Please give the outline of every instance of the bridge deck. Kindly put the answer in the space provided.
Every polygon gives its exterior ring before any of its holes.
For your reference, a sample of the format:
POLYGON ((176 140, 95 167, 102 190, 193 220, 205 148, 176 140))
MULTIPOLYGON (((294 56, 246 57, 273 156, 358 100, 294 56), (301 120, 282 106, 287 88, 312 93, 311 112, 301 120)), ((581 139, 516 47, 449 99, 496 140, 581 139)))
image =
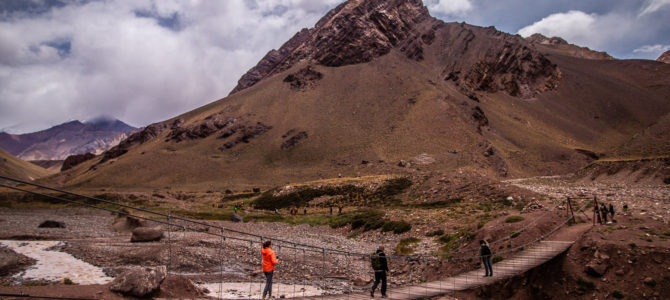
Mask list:
MULTIPOLYGON (((419 285, 407 286, 395 288, 389 288, 387 292, 388 299, 404 300, 415 299, 438 296, 447 294, 452 291, 458 291, 465 290, 489 284, 521 274, 550 260, 567 250, 575 241, 547 240, 538 243, 523 250, 515 256, 500 262, 493 265, 494 276, 490 277, 483 277, 484 273, 484 269, 475 270, 442 280, 424 283, 419 285)), ((370 299, 370 294, 359 294, 320 296, 300 298, 295 299, 370 299)), ((378 288, 375 295, 380 298, 380 292, 378 288)))

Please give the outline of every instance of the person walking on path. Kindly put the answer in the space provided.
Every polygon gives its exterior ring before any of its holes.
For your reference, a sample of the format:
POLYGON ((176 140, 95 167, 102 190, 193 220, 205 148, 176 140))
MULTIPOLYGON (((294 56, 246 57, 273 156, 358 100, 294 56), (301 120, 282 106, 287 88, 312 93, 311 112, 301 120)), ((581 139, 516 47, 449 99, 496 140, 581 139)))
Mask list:
POLYGON ((375 275, 375 280, 371 289, 370 293, 371 297, 374 297, 374 293, 381 280, 381 294, 382 298, 386 298, 387 280, 388 265, 386 256, 384 252, 384 246, 379 246, 375 253, 371 255, 371 262, 375 275))
POLYGON ((267 299, 272 299, 272 281, 275 265, 279 263, 275 253, 272 249, 272 245, 271 241, 265 241, 262 246, 262 270, 266 278, 266 284, 262 295, 262 299, 265 300, 267 295, 270 297, 267 299))
POLYGON ((489 246, 488 242, 484 240, 480 240, 480 249, 479 253, 485 268, 485 273, 484 277, 489 277, 493 275, 491 257, 492 253, 489 246))
POLYGON ((610 203, 609 206, 609 210, 611 217, 612 222, 617 222, 614 220, 614 216, 615 212, 614 207, 612 203, 610 203))
POLYGON ((601 216, 604 224, 609 224, 607 219, 608 211, 607 207, 603 202, 601 205, 600 211, 601 209, 601 216))

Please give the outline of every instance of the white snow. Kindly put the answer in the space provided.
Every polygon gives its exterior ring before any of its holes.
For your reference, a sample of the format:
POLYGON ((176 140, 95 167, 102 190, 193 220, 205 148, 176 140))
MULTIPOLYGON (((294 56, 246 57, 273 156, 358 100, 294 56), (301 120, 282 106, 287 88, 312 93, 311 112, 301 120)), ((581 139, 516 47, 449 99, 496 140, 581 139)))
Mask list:
POLYGON ((15 276, 27 280, 40 280, 57 282, 68 278, 74 283, 82 285, 99 284, 105 284, 114 280, 103 273, 102 269, 80 260, 65 252, 46 250, 52 247, 63 245, 62 241, 25 241, 1 240, 0 244, 4 245, 16 252, 36 260, 36 264, 31 266, 24 272, 18 274, 15 276))

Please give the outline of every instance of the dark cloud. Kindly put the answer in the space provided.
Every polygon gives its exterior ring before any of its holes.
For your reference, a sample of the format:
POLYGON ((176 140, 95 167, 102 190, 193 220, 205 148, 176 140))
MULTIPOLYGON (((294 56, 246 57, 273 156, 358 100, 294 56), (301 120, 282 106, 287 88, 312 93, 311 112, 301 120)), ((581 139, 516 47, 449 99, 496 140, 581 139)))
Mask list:
MULTIPOLYGON (((227 95, 241 75, 259 61, 270 49, 277 48, 302 28, 312 26, 330 9, 339 4, 341 0, 235 0, 213 1, 151 0, 1 0, 0 5, 0 128, 18 132, 33 131, 74 119, 84 120, 103 114, 112 115, 137 127, 172 117, 227 95)), ((637 57, 653 59, 670 46, 670 0, 574 0, 552 1, 522 0, 424 0, 432 14, 446 21, 462 21, 483 26, 495 25, 500 30, 512 33, 531 31, 535 29, 562 36, 571 42, 605 51, 620 58, 637 57)))

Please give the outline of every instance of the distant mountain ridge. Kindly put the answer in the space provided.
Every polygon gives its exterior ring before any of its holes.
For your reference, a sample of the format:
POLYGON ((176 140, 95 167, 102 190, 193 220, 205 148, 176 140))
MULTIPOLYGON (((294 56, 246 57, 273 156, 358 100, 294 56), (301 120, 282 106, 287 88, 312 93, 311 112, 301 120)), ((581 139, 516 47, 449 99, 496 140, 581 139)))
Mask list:
POLYGON ((4 149, 11 154, 25 160, 63 160, 71 155, 91 152, 95 154, 99 154, 116 145, 130 133, 137 129, 117 119, 106 117, 99 117, 85 122, 76 120, 57 125, 45 130, 31 133, 19 134, 0 133, 0 148, 4 149))

